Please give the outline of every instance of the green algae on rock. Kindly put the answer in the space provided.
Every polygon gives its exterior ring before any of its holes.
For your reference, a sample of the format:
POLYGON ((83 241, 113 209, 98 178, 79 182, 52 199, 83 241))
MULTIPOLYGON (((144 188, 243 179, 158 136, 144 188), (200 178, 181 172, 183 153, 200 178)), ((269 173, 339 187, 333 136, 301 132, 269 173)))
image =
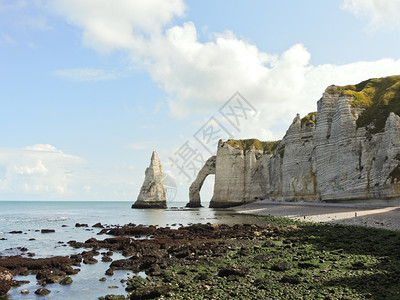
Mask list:
POLYGON ((128 280, 126 289, 130 294, 127 299, 308 299, 397 299, 400 295, 400 257, 397 250, 400 244, 400 232, 377 229, 327 224, 301 223, 286 218, 260 217, 266 221, 265 226, 241 226, 232 231, 221 225, 224 233, 220 236, 219 228, 206 225, 176 229, 182 234, 181 247, 172 246, 157 251, 167 251, 169 255, 177 259, 169 265, 157 252, 152 250, 153 264, 162 266, 162 272, 152 272, 152 264, 145 265, 147 278, 136 276, 128 280), (175 249, 188 247, 199 240, 186 240, 185 234, 195 230, 203 229, 202 242, 198 245, 213 243, 219 251, 208 251, 204 248, 194 249, 185 256, 176 255, 175 249), (242 238, 235 234, 238 229, 245 233, 242 238), (235 235, 230 237, 228 232, 235 235))
POLYGON ((339 86, 336 88, 344 95, 353 97, 354 99, 351 103, 352 108, 353 107, 365 109, 364 110, 357 120, 357 127, 366 127, 372 124, 374 125, 368 127, 368 131, 372 134, 383 131, 385 123, 391 111, 397 115, 400 115, 400 75, 386 77, 369 79, 355 85, 339 86))

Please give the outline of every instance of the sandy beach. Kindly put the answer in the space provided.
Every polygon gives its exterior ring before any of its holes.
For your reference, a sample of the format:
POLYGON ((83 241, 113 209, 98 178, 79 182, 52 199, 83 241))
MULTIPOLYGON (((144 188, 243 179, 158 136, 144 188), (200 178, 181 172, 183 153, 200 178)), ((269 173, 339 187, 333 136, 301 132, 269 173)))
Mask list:
POLYGON ((332 223, 338 223, 348 225, 354 225, 388 229, 400 231, 400 206, 388 206, 360 204, 326 203, 294 202, 276 202, 269 200, 263 200, 234 208, 235 211, 239 213, 266 216, 273 216, 288 217, 295 220, 304 221, 332 223))

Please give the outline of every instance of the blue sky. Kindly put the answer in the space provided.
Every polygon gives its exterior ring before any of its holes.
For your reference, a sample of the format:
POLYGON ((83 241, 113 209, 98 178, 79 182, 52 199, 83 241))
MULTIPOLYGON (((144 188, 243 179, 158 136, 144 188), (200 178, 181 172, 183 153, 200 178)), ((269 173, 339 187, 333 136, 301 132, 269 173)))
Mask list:
MULTIPOLYGON (((368 78, 399 74, 400 60, 399 18, 400 0, 212 1, 154 0, 0 0, 0 193, 0 200, 136 200, 152 150, 157 150, 165 171, 178 186, 177 200, 186 201, 188 187, 202 159, 206 160, 216 148, 214 144, 203 145, 194 137, 210 120, 226 129, 221 137, 256 138, 267 140, 280 139, 297 112, 303 115, 316 109, 316 103, 328 85, 357 83, 368 78), (238 91, 254 109, 235 128, 219 110, 238 91), (181 151, 184 145, 190 145, 191 160, 184 160, 181 151)), ((211 196, 212 180, 208 180, 202 196, 207 201, 211 196)))

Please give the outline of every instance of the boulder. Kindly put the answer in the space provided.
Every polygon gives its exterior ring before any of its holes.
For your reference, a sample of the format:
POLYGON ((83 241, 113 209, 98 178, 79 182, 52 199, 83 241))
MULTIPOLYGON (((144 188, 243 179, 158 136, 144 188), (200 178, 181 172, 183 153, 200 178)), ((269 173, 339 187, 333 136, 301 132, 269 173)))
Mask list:
POLYGON ((71 277, 67 276, 68 277, 63 278, 59 283, 62 285, 70 285, 73 281, 71 277))
POLYGON ((0 268, 0 297, 1 297, 7 294, 10 289, 11 288, 13 275, 12 274, 8 269, 1 267, 0 268))
POLYGON ((47 295, 51 293, 51 291, 45 288, 40 288, 36 290, 35 293, 36 295, 43 296, 47 295))

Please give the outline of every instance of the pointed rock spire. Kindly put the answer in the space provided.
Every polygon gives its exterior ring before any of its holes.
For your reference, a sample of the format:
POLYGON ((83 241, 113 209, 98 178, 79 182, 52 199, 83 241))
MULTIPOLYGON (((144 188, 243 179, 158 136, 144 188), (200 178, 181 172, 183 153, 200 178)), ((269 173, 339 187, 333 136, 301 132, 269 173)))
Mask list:
POLYGON ((150 166, 146 169, 145 174, 145 179, 142 186, 138 197, 136 202, 132 206, 132 208, 167 208, 166 199, 166 188, 164 184, 164 177, 161 163, 159 159, 156 151, 153 151, 151 159, 150 166))

